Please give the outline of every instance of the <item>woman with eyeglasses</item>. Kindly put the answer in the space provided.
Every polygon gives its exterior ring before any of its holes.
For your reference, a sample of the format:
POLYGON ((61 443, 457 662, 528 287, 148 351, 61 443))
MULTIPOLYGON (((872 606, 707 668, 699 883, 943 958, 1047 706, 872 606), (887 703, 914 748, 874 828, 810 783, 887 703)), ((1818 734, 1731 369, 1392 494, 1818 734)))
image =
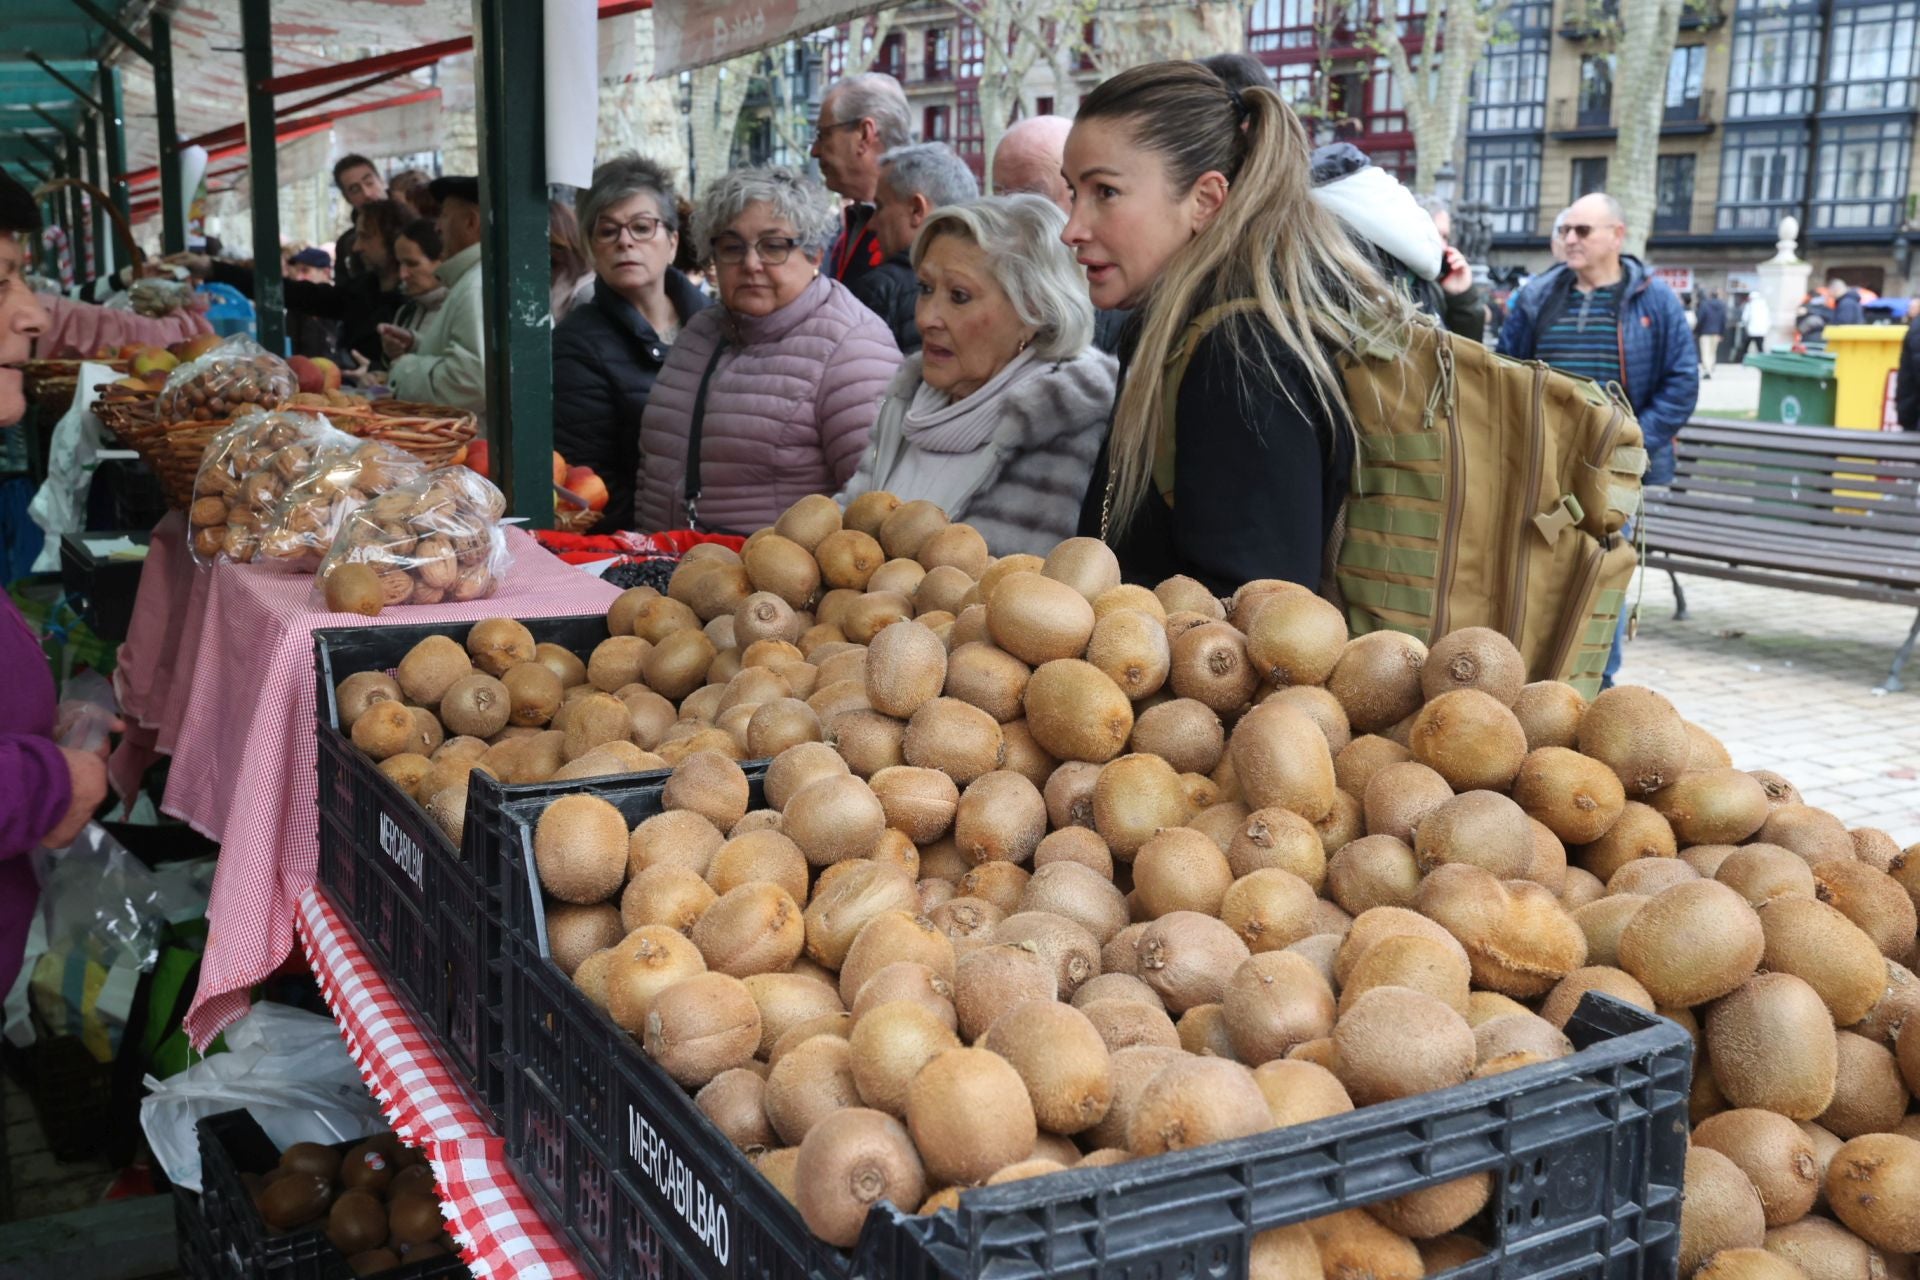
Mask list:
POLYGON ((702 194, 694 219, 697 239, 713 262, 720 305, 692 317, 660 370, 641 428, 636 525, 649 531, 688 527, 747 532, 769 525, 791 504, 809 493, 834 494, 852 477, 864 454, 879 405, 902 358, 885 322, 821 269, 822 256, 839 225, 837 202, 822 186, 785 167, 733 170, 702 194))
POLYGON ((683 325, 711 301, 672 265, 680 244, 680 225, 672 179, 662 166, 629 152, 600 165, 577 207, 583 247, 594 265, 592 292, 557 325, 553 338, 555 448, 573 464, 592 468, 608 486, 609 498, 599 527, 602 531, 633 529, 635 481, 640 465, 640 425, 656 380, 683 325))

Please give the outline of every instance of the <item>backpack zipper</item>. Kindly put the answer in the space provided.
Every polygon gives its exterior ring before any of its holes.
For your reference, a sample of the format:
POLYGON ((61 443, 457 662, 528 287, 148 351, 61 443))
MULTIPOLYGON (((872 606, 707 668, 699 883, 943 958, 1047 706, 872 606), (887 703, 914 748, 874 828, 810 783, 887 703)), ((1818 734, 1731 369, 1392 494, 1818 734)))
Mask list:
POLYGON ((1505 634, 1518 645, 1525 614, 1525 596, 1529 564, 1527 535, 1540 500, 1542 455, 1544 448, 1544 429, 1543 422, 1546 379, 1546 365, 1533 361, 1533 410, 1530 418, 1527 486, 1518 517, 1513 548, 1514 567, 1508 604, 1505 634))
POLYGON ((1562 617, 1550 667, 1544 679, 1566 680, 1566 665, 1577 642, 1583 620, 1590 616, 1591 596, 1609 547, 1603 542, 1597 542, 1577 578, 1578 585, 1568 598, 1567 611, 1562 617))
POLYGON ((1448 439, 1448 467, 1446 528, 1449 533, 1442 547, 1440 564, 1436 580, 1436 603, 1427 638, 1428 643, 1446 634, 1449 611, 1448 603, 1456 564, 1462 511, 1464 504, 1462 446, 1457 420, 1457 376, 1450 335, 1443 331, 1436 335, 1436 356, 1443 385, 1442 402, 1438 411, 1444 416, 1448 439))

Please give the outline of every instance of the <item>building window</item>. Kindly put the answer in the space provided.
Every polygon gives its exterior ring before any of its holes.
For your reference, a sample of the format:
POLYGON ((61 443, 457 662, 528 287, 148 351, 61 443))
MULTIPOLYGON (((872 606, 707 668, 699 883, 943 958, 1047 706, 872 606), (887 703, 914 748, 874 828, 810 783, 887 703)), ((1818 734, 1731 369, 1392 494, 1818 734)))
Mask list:
POLYGON ((1891 228, 1898 226, 1907 188, 1908 162, 1912 148, 1911 116, 1891 120, 1826 124, 1822 127, 1814 190, 1814 229, 1891 228))
MULTIPOLYGON (((1385 58, 1378 58, 1367 78, 1363 111, 1365 132, 1369 134, 1393 134, 1409 132, 1404 94, 1385 58)), ((1403 7, 1411 0, 1399 0, 1403 7)))
POLYGON ((874 61, 872 69, 892 76, 897 80, 906 81, 906 49, 904 32, 893 32, 888 35, 882 44, 879 56, 874 61))
POLYGON ((1569 203, 1589 194, 1605 192, 1607 183, 1608 159, 1604 156, 1575 158, 1572 162, 1569 203))
POLYGON ((1901 0, 1897 3, 1874 4, 1861 7, 1836 7, 1833 14, 1823 109, 1829 111, 1893 110, 1910 109, 1914 102, 1914 79, 1920 46, 1916 33, 1916 0, 1901 0))
POLYGON ((1581 127, 1608 127, 1611 123, 1611 113, 1614 61, 1612 54, 1582 56, 1580 67, 1580 85, 1577 122, 1581 127))
POLYGON ((1049 116, 1055 114, 1055 99, 1050 96, 1040 96, 1035 99, 1034 115, 1039 116, 1049 116))
POLYGON ((1660 155, 1657 160, 1656 205, 1652 227, 1654 232, 1686 233, 1690 230, 1696 156, 1690 154, 1660 155))
POLYGON ((1803 115, 1812 109, 1812 83, 1820 36, 1818 7, 1799 7, 1785 11, 1775 5, 1747 0, 1736 15, 1731 49, 1728 106, 1729 118, 1803 115))
POLYGON ((1665 117, 1671 120, 1689 121, 1699 119, 1707 51, 1705 46, 1675 47, 1669 63, 1665 97, 1665 117))
POLYGON ((1315 101, 1316 66, 1311 63, 1289 63, 1269 70, 1274 82, 1274 86, 1280 97, 1292 107, 1299 108, 1315 101))
POLYGON ((844 25, 835 29, 831 38, 826 42, 823 61, 827 83, 837 80, 845 74, 849 45, 848 29, 844 25))
POLYGON ((1468 199, 1482 201, 1490 207, 1494 233, 1508 235, 1537 235, 1542 143, 1538 136, 1469 140, 1465 186, 1468 199))
POLYGON ((952 78, 952 32, 950 28, 941 27, 928 30, 925 40, 924 78, 931 81, 944 81, 952 78))
POLYGON ((962 20, 959 30, 959 52, 958 79, 965 81, 977 81, 984 73, 984 59, 985 39, 979 27, 970 20, 962 20))
POLYGON ((945 104, 926 107, 923 116, 923 140, 929 142, 949 142, 951 138, 951 108, 945 104))
POLYGON ((1728 128, 1722 150, 1720 187, 1715 226, 1719 231, 1758 231, 1772 233, 1785 215, 1798 216, 1805 191, 1808 133, 1804 124, 1728 128))
POLYGON ((1551 11, 1549 4, 1532 3, 1513 6, 1504 25, 1512 29, 1512 35, 1490 42, 1473 73, 1468 124, 1470 133, 1521 131, 1538 132, 1545 127, 1551 11))
POLYGON ((952 143, 954 150, 977 170, 983 154, 984 139, 977 90, 964 88, 957 96, 955 125, 952 143))
POLYGON ((1248 49, 1255 54, 1314 48, 1318 41, 1315 23, 1315 6, 1312 0, 1256 0, 1249 8, 1247 21, 1248 49))

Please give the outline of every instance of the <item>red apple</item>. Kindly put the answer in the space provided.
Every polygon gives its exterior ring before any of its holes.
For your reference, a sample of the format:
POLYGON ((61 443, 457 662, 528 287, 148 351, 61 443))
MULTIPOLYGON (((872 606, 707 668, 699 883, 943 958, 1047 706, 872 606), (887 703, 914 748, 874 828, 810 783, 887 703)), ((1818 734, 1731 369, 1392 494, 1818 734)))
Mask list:
POLYGON ((296 375, 299 391, 303 393, 321 393, 324 389, 324 378, 321 370, 314 361, 303 355, 294 355, 288 361, 289 368, 296 375))
POLYGON ((552 457, 552 484, 564 486, 569 468, 567 461, 558 451, 554 451, 552 457))
POLYGON ((599 511, 604 509, 609 499, 609 493, 603 480, 590 467, 576 466, 567 471, 563 487, 585 500, 589 509, 599 511))
POLYGON ((335 391, 341 386, 342 378, 341 371, 335 362, 325 357, 315 357, 310 361, 319 371, 322 377, 321 391, 335 391))
POLYGON ((472 440, 468 445, 464 464, 482 476, 490 479, 490 452, 489 443, 485 438, 472 440))

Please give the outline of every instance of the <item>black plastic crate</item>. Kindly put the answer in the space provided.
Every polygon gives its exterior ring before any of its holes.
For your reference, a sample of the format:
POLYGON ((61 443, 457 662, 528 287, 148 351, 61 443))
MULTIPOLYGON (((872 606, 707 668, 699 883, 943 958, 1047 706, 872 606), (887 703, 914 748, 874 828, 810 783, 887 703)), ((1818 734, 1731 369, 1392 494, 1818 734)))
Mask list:
MULTIPOLYGON (((1679 1026, 1617 1001, 1589 995, 1565 1028, 1578 1051, 1573 1057, 1426 1095, 1171 1156, 969 1192, 958 1209, 927 1216, 876 1211, 851 1256, 815 1241, 795 1211, 693 1106, 692 1099, 547 959, 543 910, 531 858, 531 834, 545 803, 522 799, 502 812, 513 838, 501 842, 526 887, 518 907, 532 927, 507 930, 508 1044, 515 1085, 509 1092, 508 1154, 548 1214, 600 1276, 853 1277, 1123 1278, 1244 1275, 1251 1235, 1483 1171, 1496 1174, 1489 1207, 1470 1229, 1489 1251, 1458 1277, 1559 1277, 1636 1280, 1670 1276, 1676 1263, 1692 1040, 1679 1026), (656 1234, 665 1246, 658 1259, 622 1243, 656 1234), (609 1101, 600 1084, 610 1062, 615 1092, 609 1101)), ((657 786, 597 788, 633 823, 660 810, 657 786)))
POLYGON ((115 559, 94 553, 95 544, 123 537, 143 547, 151 540, 149 532, 131 529, 121 533, 67 534, 61 537, 60 557, 63 590, 74 599, 76 610, 101 639, 118 644, 126 639, 143 564, 141 560, 115 559))
MULTIPOLYGON (((278 1166, 280 1152, 249 1114, 243 1110, 208 1116, 197 1123, 202 1166, 201 1214, 223 1262, 218 1275, 243 1276, 251 1280, 352 1280, 346 1257, 325 1238, 324 1220, 293 1231, 276 1234, 260 1219, 241 1174, 265 1174, 278 1166)), ((395 1280, 433 1280, 471 1275, 458 1256, 447 1255, 400 1267, 383 1274, 395 1280)), ((344 1152, 358 1143, 335 1144, 344 1152)))
POLYGON ((192 1280, 222 1280, 230 1274, 226 1260, 202 1211, 200 1197, 183 1188, 175 1187, 173 1191, 177 1265, 180 1273, 192 1280))

